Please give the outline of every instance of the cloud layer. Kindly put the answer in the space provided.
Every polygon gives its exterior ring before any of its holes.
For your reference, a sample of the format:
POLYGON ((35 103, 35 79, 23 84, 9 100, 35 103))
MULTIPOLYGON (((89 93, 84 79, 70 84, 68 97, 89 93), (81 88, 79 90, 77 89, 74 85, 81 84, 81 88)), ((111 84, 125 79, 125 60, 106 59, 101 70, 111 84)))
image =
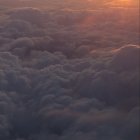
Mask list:
POLYGON ((131 14, 136 16, 131 17, 121 18, 122 12, 117 9, 102 11, 65 11, 44 11, 34 8, 18 8, 7 13, 7 18, 0 23, 0 139, 5 140, 94 140, 135 140, 139 138, 139 59, 140 47, 138 46, 139 38, 138 39, 137 22, 131 21, 137 21, 137 16, 133 10, 131 14))

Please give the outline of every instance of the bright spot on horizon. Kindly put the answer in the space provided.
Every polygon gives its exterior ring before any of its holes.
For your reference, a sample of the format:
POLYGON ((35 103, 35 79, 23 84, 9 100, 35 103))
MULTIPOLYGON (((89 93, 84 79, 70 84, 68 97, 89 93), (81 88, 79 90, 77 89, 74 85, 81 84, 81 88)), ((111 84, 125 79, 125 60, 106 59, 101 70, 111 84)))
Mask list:
POLYGON ((109 2, 109 5, 114 6, 126 7, 137 6, 139 5, 139 0, 134 0, 136 1, 132 0, 114 0, 111 2, 109 2))

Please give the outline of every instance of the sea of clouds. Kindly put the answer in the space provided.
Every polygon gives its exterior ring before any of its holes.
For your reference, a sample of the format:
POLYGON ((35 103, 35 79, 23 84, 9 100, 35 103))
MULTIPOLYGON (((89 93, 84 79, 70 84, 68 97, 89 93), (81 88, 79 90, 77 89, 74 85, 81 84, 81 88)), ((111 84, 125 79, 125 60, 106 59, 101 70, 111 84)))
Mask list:
POLYGON ((139 54, 140 50, 139 43, 139 38, 137 24, 137 17, 135 11, 130 12, 132 16, 126 17, 127 12, 119 9, 112 9, 96 11, 56 11, 58 10, 43 11, 33 8, 19 8, 6 12, 6 19, 0 23, 0 139, 3 140, 138 140, 139 136, 139 54), (123 14, 125 15, 126 19, 124 19, 123 14))

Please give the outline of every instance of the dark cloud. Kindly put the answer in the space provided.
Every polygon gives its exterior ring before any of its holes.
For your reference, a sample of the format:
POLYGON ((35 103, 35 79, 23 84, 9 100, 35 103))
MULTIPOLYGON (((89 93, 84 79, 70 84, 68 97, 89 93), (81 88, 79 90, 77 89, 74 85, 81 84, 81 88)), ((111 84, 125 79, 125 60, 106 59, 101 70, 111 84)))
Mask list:
MULTIPOLYGON (((139 138, 139 56, 140 48, 137 44, 138 38, 137 33, 130 28, 125 28, 123 22, 119 24, 118 15, 112 16, 112 12, 117 12, 113 10, 105 11, 100 10, 90 11, 56 11, 58 10, 43 11, 33 8, 22 8, 20 9, 15 9, 7 13, 7 17, 4 21, 0 23, 0 108, 0 139, 5 140, 94 140, 130 140, 139 138), (109 18, 107 20, 106 14, 109 18)), ((135 27, 135 24, 131 23, 126 22, 128 27, 135 27)))
POLYGON ((111 63, 112 63, 112 66, 117 69, 124 70, 134 70, 139 68, 139 61, 140 47, 135 45, 128 45, 126 46, 125 46, 117 50, 116 49, 116 54, 111 63))
POLYGON ((42 12, 38 9, 34 8, 21 8, 23 9, 20 8, 18 9, 16 9, 10 12, 10 17, 13 19, 18 19, 23 20, 29 22, 34 25, 35 23, 35 25, 39 25, 43 22, 42 19, 43 21, 43 16, 42 12))

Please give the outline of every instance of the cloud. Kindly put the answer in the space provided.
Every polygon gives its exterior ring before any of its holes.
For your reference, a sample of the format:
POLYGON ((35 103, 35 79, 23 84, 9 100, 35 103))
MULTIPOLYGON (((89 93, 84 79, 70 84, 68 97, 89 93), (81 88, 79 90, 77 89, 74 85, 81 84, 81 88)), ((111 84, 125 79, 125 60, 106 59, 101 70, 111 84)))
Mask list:
POLYGON ((61 11, 42 11, 38 9, 30 8, 21 8, 13 10, 7 14, 8 18, 1 23, 0 36, 0 139, 5 140, 72 140, 101 140, 105 139, 112 140, 126 140, 139 138, 139 80, 139 52, 140 48, 135 39, 131 38, 135 33, 130 30, 123 29, 130 35, 123 36, 119 33, 124 32, 122 29, 123 25, 117 26, 118 20, 118 16, 110 16, 112 13, 108 11, 104 11, 110 18, 110 23, 109 21, 103 25, 104 15, 102 11, 93 11, 89 13, 89 11, 68 11, 65 13, 61 11), (96 22, 94 27, 81 26, 80 21, 85 21, 91 16, 96 22))
POLYGON ((140 47, 135 45, 127 45, 123 47, 118 49, 117 51, 116 49, 116 54, 113 59, 111 63, 112 63, 112 66, 118 68, 116 69, 129 70, 134 70, 139 68, 139 61, 140 47))
POLYGON ((40 22, 41 24, 43 19, 42 13, 39 9, 33 8, 21 8, 13 10, 10 14, 10 17, 14 19, 18 19, 26 21, 32 23, 34 25, 35 24, 36 25, 40 25, 40 22))

